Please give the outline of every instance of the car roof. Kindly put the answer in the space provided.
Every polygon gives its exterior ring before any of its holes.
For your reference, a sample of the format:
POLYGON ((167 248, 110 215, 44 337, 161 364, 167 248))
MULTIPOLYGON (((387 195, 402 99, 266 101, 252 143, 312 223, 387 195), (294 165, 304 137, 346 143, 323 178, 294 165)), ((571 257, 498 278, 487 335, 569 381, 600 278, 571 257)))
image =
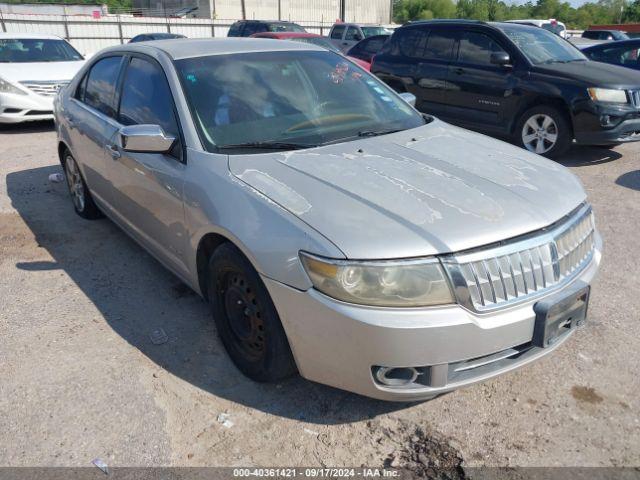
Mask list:
POLYGON ((586 51, 599 50, 607 48, 628 47, 640 47, 640 38, 633 39, 623 40, 608 42, 600 43, 583 48, 582 51, 586 51))
POLYGON ((0 38, 7 39, 50 39, 61 40, 62 38, 58 36, 47 34, 34 33, 26 32, 10 32, 6 33, 4 32, 0 32, 0 38))
POLYGON ((313 33, 305 32, 262 32, 251 35, 252 38, 276 38, 280 39, 293 38, 328 38, 321 35, 313 33))
POLYGON ((250 19, 247 19, 243 20, 239 20, 234 23, 246 23, 250 22, 255 23, 274 23, 279 24, 277 23, 284 24, 295 24, 295 22, 293 22, 285 20, 260 20, 250 19))
POLYGON ((130 43, 107 48, 100 53, 131 51, 129 52, 149 53, 150 49, 164 52, 175 60, 204 56, 220 55, 242 53, 260 52, 308 50, 326 52, 326 49, 309 43, 283 41, 275 42, 268 38, 235 37, 227 38, 177 39, 171 39, 155 42, 130 43))

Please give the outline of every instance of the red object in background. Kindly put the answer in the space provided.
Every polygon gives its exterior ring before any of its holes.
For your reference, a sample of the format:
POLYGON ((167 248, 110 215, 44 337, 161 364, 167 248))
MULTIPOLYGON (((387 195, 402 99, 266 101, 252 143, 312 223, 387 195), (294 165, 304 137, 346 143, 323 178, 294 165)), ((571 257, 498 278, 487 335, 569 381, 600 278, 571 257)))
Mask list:
POLYGON ((96 10, 92 11, 92 17, 95 19, 100 19, 101 17, 101 12, 99 10, 96 10))
MULTIPOLYGON (((318 34, 301 32, 263 32, 251 35, 252 38, 267 38, 283 40, 294 40, 297 38, 321 38, 331 42, 328 38, 318 34)), ((365 70, 370 71, 371 64, 363 60, 345 55, 349 60, 357 64, 365 70)), ((337 48, 333 50, 341 54, 337 48)))

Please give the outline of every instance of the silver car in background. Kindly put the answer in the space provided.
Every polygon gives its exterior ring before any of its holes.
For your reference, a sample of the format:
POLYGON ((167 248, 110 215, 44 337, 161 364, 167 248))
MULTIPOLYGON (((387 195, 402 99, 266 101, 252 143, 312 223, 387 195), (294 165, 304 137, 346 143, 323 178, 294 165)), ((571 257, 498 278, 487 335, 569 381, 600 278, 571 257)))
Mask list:
POLYGON ((86 218, 109 217, 210 303, 219 336, 238 369, 256 381, 276 381, 298 372, 305 378, 380 399, 395 400, 425 399, 511 370, 547 354, 563 343, 585 320, 590 284, 600 262, 601 242, 585 192, 576 177, 560 165, 514 146, 452 126, 420 113, 380 81, 341 56, 310 44, 258 39, 180 40, 115 46, 96 55, 57 98, 55 108, 59 152, 76 212, 86 218))

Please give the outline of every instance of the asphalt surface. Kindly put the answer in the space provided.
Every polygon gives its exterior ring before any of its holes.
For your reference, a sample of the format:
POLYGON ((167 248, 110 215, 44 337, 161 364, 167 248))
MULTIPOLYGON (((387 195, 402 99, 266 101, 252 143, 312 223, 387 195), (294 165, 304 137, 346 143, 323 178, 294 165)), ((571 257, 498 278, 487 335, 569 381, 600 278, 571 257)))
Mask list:
POLYGON ((0 128, 0 466, 89 466, 96 457, 111 466, 248 466, 366 466, 426 464, 516 466, 640 466, 640 239, 640 144, 621 146, 613 150, 576 147, 561 161, 580 177, 588 192, 605 245, 601 271, 593 286, 589 323, 553 355, 516 372, 424 403, 398 404, 375 401, 296 378, 277 385, 260 385, 243 378, 231 363, 218 340, 205 303, 108 220, 85 221, 74 214, 64 183, 50 183, 49 174, 60 173, 51 123, 0 128), (169 340, 158 346, 149 336, 161 327, 169 340))

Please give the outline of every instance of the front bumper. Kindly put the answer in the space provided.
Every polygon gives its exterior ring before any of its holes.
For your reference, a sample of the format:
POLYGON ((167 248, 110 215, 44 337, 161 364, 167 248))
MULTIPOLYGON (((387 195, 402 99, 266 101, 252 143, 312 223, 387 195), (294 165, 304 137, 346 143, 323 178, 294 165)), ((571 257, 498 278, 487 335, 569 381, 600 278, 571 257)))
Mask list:
POLYGON ((577 143, 584 145, 604 145, 640 141, 640 110, 635 107, 616 107, 596 105, 591 101, 590 104, 574 117, 574 136, 577 143))
MULTIPOLYGON (((474 313, 457 304, 434 308, 412 308, 402 309, 366 307, 339 302, 311 289, 305 292, 296 290, 268 278, 263 278, 277 308, 301 375, 307 379, 382 400, 411 401, 431 398, 439 394, 482 381, 525 365, 549 353, 562 344, 573 331, 552 346, 544 349, 531 346, 535 317, 533 301, 485 314, 474 313), (375 366, 396 367, 427 367, 430 378, 428 385, 415 383, 402 387, 386 387, 375 381, 371 368, 375 366)), ((562 288, 549 291, 550 295, 572 287, 577 282, 590 283, 597 271, 601 256, 599 241, 593 259, 580 274, 562 288)))
POLYGON ((26 95, 20 95, 5 93, 0 93, 0 123, 10 124, 41 120, 49 120, 53 119, 53 96, 47 97, 30 93, 26 95))

